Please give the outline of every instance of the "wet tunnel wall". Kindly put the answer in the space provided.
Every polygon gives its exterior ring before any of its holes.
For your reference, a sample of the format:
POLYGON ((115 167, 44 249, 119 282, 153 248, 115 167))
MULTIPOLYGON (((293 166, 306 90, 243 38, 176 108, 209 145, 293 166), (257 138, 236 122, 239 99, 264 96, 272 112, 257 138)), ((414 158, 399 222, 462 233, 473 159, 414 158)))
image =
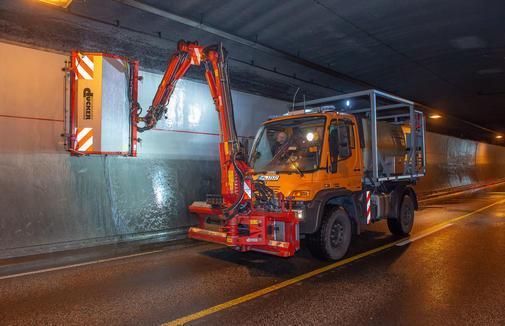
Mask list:
MULTIPOLYGON (((8 44, 0 43, 0 165, 0 258, 123 241, 145 239, 171 239, 184 236, 187 226, 193 223, 187 214, 186 206, 192 202, 205 198, 206 193, 218 192, 217 117, 206 85, 188 80, 179 83, 169 107, 167 119, 160 122, 155 130, 141 134, 142 141, 137 158, 106 156, 71 157, 63 147, 65 87, 62 68, 68 56, 8 44)), ((418 191, 426 193, 505 177, 505 148, 429 133, 427 137, 428 174, 418 185, 418 191)), ((270 115, 285 112, 287 103, 272 99, 239 92, 233 92, 238 132, 241 137, 253 137, 260 123, 270 115)), ((161 77, 158 73, 141 72, 144 78, 140 86, 140 104, 147 108, 161 77)))
POLYGON ((416 190, 419 194, 424 195, 477 185, 489 183, 505 178, 505 147, 498 146, 454 137, 450 136, 427 132, 426 139, 427 172, 426 176, 422 178, 416 186, 416 190))

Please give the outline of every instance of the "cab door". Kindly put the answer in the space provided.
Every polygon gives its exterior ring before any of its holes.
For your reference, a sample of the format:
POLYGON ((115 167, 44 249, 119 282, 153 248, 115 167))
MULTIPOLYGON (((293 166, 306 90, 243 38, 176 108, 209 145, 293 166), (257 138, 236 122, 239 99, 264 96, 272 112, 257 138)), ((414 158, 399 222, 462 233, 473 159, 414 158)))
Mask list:
POLYGON ((349 190, 354 191, 359 191, 362 187, 362 173, 361 152, 357 145, 357 130, 355 122, 350 118, 345 117, 332 120, 330 124, 328 136, 329 152, 329 167, 331 187, 344 187, 349 190))

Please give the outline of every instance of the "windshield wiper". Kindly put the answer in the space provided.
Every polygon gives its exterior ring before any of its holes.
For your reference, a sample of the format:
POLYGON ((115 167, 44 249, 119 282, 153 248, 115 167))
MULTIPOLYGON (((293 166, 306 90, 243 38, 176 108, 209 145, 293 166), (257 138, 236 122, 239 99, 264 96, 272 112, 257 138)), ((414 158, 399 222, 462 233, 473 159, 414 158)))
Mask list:
POLYGON ((292 165, 301 176, 303 177, 304 175, 303 171, 295 164, 297 162, 290 160, 292 159, 289 159, 292 165))

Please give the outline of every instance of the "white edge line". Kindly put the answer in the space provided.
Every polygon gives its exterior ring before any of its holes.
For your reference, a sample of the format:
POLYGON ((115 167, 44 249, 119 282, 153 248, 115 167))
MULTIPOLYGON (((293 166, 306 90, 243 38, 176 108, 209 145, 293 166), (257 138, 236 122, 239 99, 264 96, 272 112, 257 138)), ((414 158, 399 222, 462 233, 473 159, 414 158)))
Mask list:
POLYGON ((8 279, 13 278, 37 274, 54 271, 62 270, 77 267, 85 266, 95 264, 112 261, 141 256, 150 254, 157 253, 164 251, 165 250, 156 250, 152 251, 139 253, 129 255, 97 260, 69 265, 61 266, 57 267, 38 270, 33 271, 14 274, 2 276, 0 276, 0 280, 8 279))
MULTIPOLYGON (((162 252, 164 250, 154 250, 156 251, 145 252, 123 256, 97 260, 69 265, 62 266, 51 268, 44 269, 33 271, 1 276, 0 275, 0 280, 8 279, 25 276, 39 274, 47 272, 55 271, 96 264, 106 262, 114 261, 123 259, 136 257, 156 253, 162 252)), ((450 223, 431 231, 412 238, 405 240, 395 245, 397 246, 403 246, 432 234, 453 225, 453 223, 450 223)))
MULTIPOLYGON (((93 261, 75 264, 56 267, 28 272, 14 274, 2 276, 0 276, 0 280, 8 279, 13 278, 43 273, 47 272, 54 271, 62 270, 71 268, 84 266, 106 262, 141 256, 156 253, 164 251, 162 250, 156 250, 154 251, 146 252, 123 256, 97 260, 93 261)), ((396 244, 396 246, 403 246, 437 232, 453 225, 453 223, 449 223, 434 230, 406 240, 396 244)))
POLYGON ((407 244, 411 243, 415 241, 423 238, 432 234, 440 231, 444 229, 454 225, 453 223, 449 223, 445 225, 436 229, 430 231, 419 235, 412 238, 407 239, 404 241, 397 243, 396 246, 403 246, 407 244))

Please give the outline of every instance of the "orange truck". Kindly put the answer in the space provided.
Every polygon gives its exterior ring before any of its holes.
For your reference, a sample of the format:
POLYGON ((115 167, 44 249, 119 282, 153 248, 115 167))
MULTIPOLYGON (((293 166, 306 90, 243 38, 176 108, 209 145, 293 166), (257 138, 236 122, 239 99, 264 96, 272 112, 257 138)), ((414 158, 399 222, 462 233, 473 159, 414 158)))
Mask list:
POLYGON ((422 112, 416 110, 413 102, 376 90, 368 90, 315 100, 304 103, 293 104, 292 110, 281 116, 273 117, 264 122, 255 139, 250 154, 250 164, 254 171, 254 178, 265 182, 266 186, 293 199, 293 210, 299 221, 299 233, 306 238, 307 245, 313 254, 319 257, 335 260, 342 258, 348 250, 352 235, 360 233, 367 224, 386 219, 390 231, 397 235, 406 235, 411 231, 414 221, 414 212, 418 207, 416 194, 412 185, 425 174, 425 121, 422 112))
POLYGON ((415 109, 415 102, 376 90, 366 90, 294 104, 286 114, 268 119, 259 130, 250 151, 245 179, 250 185, 250 198, 248 208, 229 220, 222 214, 220 203, 198 202, 190 206, 190 212, 198 214, 199 225, 189 229, 189 237, 224 244, 240 251, 256 251, 286 257, 292 256, 300 247, 300 239, 305 238, 307 246, 316 257, 332 260, 341 259, 347 252, 353 235, 358 235, 367 225, 385 219, 392 234, 403 236, 410 233, 414 222, 414 213, 418 208, 417 198, 413 185, 426 173, 425 146, 425 120, 422 112, 415 109))

